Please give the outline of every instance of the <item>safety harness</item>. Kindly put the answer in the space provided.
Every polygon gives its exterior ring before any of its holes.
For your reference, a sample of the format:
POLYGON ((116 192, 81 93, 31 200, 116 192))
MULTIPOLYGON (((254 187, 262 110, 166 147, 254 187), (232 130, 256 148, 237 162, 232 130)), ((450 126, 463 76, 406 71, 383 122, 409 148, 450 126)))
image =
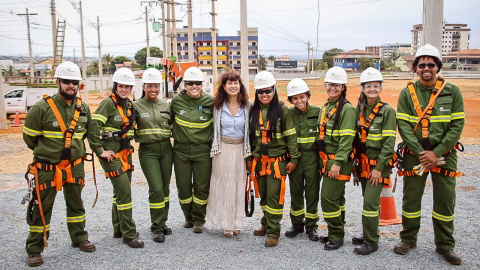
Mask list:
POLYGON ((252 185, 252 182, 250 178, 250 175, 247 171, 245 190, 245 211, 246 217, 252 217, 255 208, 254 197, 254 193, 252 185))
MULTIPOLYGON (((322 112, 319 129, 319 137, 318 150, 320 158, 322 159, 323 165, 321 172, 324 175, 328 175, 329 171, 326 169, 328 160, 334 160, 336 155, 334 154, 326 154, 325 149, 325 142, 326 128, 327 122, 329 122, 339 107, 339 102, 337 102, 334 108, 332 108, 326 115, 326 111, 328 103, 325 103, 322 112)), ((350 175, 345 175, 339 174, 336 179, 344 181, 350 181, 350 175)), ((349 157, 349 158, 353 158, 353 151, 349 157)))
MULTIPOLYGON (((367 155, 367 151, 366 142, 369 132, 369 128, 380 111, 386 104, 385 102, 379 101, 372 111, 369 116, 365 120, 365 115, 360 114, 360 121, 361 139, 359 143, 358 141, 357 147, 354 147, 355 161, 355 169, 357 166, 361 166, 362 170, 359 175, 362 178, 368 178, 371 170, 371 166, 375 166, 378 164, 378 160, 369 159, 367 155)), ((395 153, 394 153, 388 164, 392 168, 395 163, 397 158, 395 153)), ((380 179, 380 183, 389 184, 391 179, 382 177, 380 179)))
POLYGON ((254 182, 255 190, 255 197, 258 198, 259 197, 258 190, 258 184, 257 179, 262 176, 271 175, 272 177, 281 181, 281 186, 279 202, 280 206, 284 204, 284 200, 286 185, 285 180, 287 175, 282 175, 280 169, 279 162, 291 159, 289 153, 276 157, 268 157, 268 145, 271 140, 271 136, 268 136, 268 132, 270 129, 270 123, 268 120, 267 122, 266 128, 263 121, 261 109, 259 112, 259 125, 260 129, 261 141, 260 150, 261 158, 253 158, 252 171, 251 175, 254 182), (262 165, 262 169, 257 174, 255 171, 256 166, 259 161, 262 165), (275 168, 272 172, 271 168, 272 163, 275 168))
POLYGON ((105 177, 110 178, 118 176, 129 170, 134 171, 134 166, 128 162, 128 157, 134 152, 134 148, 130 146, 130 141, 127 137, 128 132, 133 126, 133 106, 128 98, 127 110, 125 114, 123 109, 122 104, 118 102, 117 96, 113 93, 110 97, 112 99, 116 106, 122 119, 122 127, 121 131, 114 132, 112 131, 102 134, 102 140, 105 140, 116 137, 121 137, 121 143, 120 152, 116 153, 115 158, 117 158, 121 161, 122 167, 113 171, 105 172, 105 177))

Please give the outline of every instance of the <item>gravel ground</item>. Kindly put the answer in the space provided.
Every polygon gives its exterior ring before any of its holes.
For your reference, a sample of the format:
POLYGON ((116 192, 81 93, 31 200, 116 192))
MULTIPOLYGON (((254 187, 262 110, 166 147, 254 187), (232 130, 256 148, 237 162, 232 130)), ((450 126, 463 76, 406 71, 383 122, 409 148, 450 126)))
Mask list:
MULTIPOLYGON (((95 193, 91 172, 87 176, 87 182, 83 194, 87 217, 86 228, 90 235, 90 240, 96 244, 97 251, 84 254, 71 246, 66 226, 64 197, 58 194, 51 223, 51 233, 48 246, 43 253, 45 264, 38 269, 146 269, 259 269, 280 268, 284 269, 307 268, 315 268, 352 269, 356 268, 399 269, 448 269, 454 267, 447 264, 435 251, 431 214, 432 206, 432 184, 428 180, 423 199, 422 222, 416 249, 404 256, 393 253, 393 246, 399 242, 400 225, 395 225, 380 227, 381 237, 378 251, 368 256, 358 256, 353 253, 354 246, 350 242, 351 237, 361 233, 361 214, 362 206, 361 189, 348 182, 346 191, 347 205, 346 204, 347 218, 345 245, 336 251, 325 251, 319 242, 309 241, 305 233, 292 239, 282 235, 290 227, 290 219, 288 214, 290 203, 289 191, 287 190, 282 227, 282 234, 278 248, 264 248, 265 237, 253 236, 252 231, 259 226, 261 214, 257 199, 254 217, 244 219, 244 229, 241 234, 230 239, 224 237, 222 232, 207 221, 204 234, 194 234, 190 229, 183 229, 183 215, 179 207, 174 178, 171 184, 171 201, 169 218, 167 225, 173 229, 173 234, 166 237, 166 241, 162 243, 152 242, 151 237, 148 204, 148 186, 137 161, 132 184, 134 218, 141 238, 145 243, 145 249, 132 249, 121 243, 121 239, 113 239, 110 215, 112 187, 109 181, 104 179, 102 171, 97 171, 99 194, 99 200, 95 208, 91 208, 95 193)), ((479 235, 480 222, 478 212, 480 201, 480 176, 477 166, 480 153, 480 146, 467 145, 464 153, 459 154, 459 169, 467 175, 457 179, 457 201, 455 226, 456 250, 463 258, 463 265, 454 268, 461 269, 480 268, 479 235)), ((3 232, 1 238, 4 244, 0 245, 0 269, 18 269, 27 268, 24 246, 28 231, 28 227, 25 221, 25 206, 20 204, 21 199, 26 192, 26 188, 4 191, 0 191, 0 228, 3 232)), ((402 182, 400 177, 395 195, 398 215, 401 211, 401 198, 402 182)), ((6 177, 10 181, 23 181, 23 174, 1 174, 2 179, 6 177)), ((325 223, 321 219, 319 233, 326 234, 325 223)))

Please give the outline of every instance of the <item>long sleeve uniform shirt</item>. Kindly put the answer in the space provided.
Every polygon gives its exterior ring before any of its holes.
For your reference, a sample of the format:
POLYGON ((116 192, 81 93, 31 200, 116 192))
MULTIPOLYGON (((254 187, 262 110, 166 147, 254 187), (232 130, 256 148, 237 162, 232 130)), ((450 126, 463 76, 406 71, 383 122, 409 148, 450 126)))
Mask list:
POLYGON ((307 108, 305 112, 300 111, 294 106, 290 107, 289 110, 292 116, 296 130, 298 150, 300 151, 316 151, 318 147, 318 116, 320 112, 320 108, 313 105, 307 104, 307 108))
POLYGON ((170 104, 165 101, 159 99, 152 101, 146 98, 142 98, 134 103, 136 113, 135 115, 137 127, 135 134, 135 141, 139 143, 152 143, 162 141, 171 137, 171 133, 172 125, 170 124, 171 116, 170 104))

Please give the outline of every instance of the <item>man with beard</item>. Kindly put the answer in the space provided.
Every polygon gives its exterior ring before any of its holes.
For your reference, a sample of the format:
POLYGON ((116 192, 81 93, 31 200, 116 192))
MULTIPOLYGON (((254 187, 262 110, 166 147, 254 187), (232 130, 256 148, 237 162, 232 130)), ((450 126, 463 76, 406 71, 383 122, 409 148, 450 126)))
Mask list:
POLYGON ((415 60, 412 64, 413 70, 419 75, 419 80, 410 84, 402 90, 399 96, 397 111, 397 117, 398 129, 403 140, 406 145, 403 163, 404 186, 403 190, 402 221, 403 229, 400 234, 401 242, 394 247, 395 253, 403 255, 408 253, 410 249, 416 247, 417 237, 420 227, 421 215, 421 202, 425 187, 427 176, 431 172, 433 189, 433 207, 432 216, 435 238, 436 252, 443 256, 448 263, 458 265, 462 263, 461 258, 454 252, 455 242, 453 235, 454 227, 455 190, 456 178, 461 174, 457 172, 457 158, 456 149, 460 149, 458 141, 464 126, 465 116, 463 99, 459 88, 443 80, 442 76, 436 77, 442 66, 441 57, 438 49, 429 44, 418 49, 415 60))
POLYGON ((49 233, 52 211, 57 191, 63 190, 66 204, 67 226, 73 247, 76 247, 85 252, 95 251, 95 245, 88 241, 88 234, 85 230, 85 211, 81 195, 85 180, 84 164, 85 148, 84 137, 91 118, 89 106, 76 97, 81 77, 79 67, 71 62, 63 62, 56 68, 54 77, 57 77, 58 94, 40 100, 33 106, 27 115, 23 132, 23 138, 28 147, 33 150, 34 159, 29 171, 35 173, 35 191, 36 195, 33 199, 28 210, 29 235, 26 242, 27 264, 32 267, 43 265, 41 253, 46 246, 49 233))

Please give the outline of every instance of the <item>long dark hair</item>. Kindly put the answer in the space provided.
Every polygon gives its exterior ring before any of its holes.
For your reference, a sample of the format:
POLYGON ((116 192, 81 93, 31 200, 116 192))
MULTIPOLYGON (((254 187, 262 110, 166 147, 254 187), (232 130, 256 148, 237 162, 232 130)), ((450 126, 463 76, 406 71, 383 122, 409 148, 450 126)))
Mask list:
MULTIPOLYGON (((283 115, 282 108, 283 102, 280 102, 276 88, 273 86, 274 91, 273 93, 273 97, 269 105, 267 116, 267 119, 270 123, 270 128, 267 133, 267 136, 272 137, 272 133, 273 134, 277 133, 277 127, 276 122, 277 124, 278 119, 281 119, 281 130, 284 130, 283 123, 283 115)), ((261 103, 258 97, 258 93, 255 93, 255 98, 253 106, 250 115, 250 127, 251 141, 252 143, 256 131, 259 126, 259 113, 261 109, 261 103)), ((267 123, 264 123, 265 127, 267 123)))
POLYGON ((249 100, 248 94, 240 76, 240 75, 232 71, 230 71, 223 74, 218 81, 218 85, 217 90, 215 94, 214 101, 214 107, 219 110, 227 100, 228 102, 228 95, 225 90, 224 85, 229 81, 238 81, 240 85, 240 90, 237 99, 241 107, 245 109, 248 104, 248 98, 249 100))
POLYGON ((350 102, 346 99, 347 87, 344 83, 343 85, 344 89, 342 92, 338 101, 339 103, 337 110, 334 114, 334 122, 333 124, 331 136, 333 136, 333 130, 335 130, 336 125, 339 123, 340 119, 340 115, 345 103, 349 103, 350 102))

